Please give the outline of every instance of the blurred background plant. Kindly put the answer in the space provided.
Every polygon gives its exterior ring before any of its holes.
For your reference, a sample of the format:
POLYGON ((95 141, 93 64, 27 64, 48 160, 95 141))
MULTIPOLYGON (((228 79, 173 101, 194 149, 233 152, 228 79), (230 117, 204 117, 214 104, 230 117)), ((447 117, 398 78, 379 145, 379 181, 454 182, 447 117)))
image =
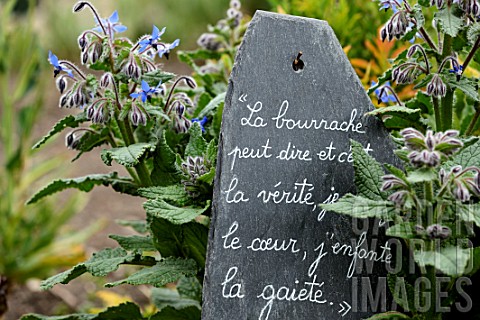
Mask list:
POLYGON ((8 292, 15 286, 24 284, 32 278, 42 278, 50 275, 62 267, 71 266, 84 258, 83 242, 94 231, 92 227, 82 232, 71 234, 64 228, 67 221, 85 205, 85 198, 81 195, 72 195, 65 197, 52 197, 27 208, 24 203, 31 195, 33 188, 63 171, 59 170, 66 158, 53 153, 40 155, 35 155, 31 148, 33 141, 34 129, 42 117, 45 86, 38 76, 45 70, 46 62, 38 41, 33 22, 33 1, 29 2, 30 6, 24 16, 18 16, 12 13, 16 0, 0 2, 0 163, 0 317, 6 311, 8 292))

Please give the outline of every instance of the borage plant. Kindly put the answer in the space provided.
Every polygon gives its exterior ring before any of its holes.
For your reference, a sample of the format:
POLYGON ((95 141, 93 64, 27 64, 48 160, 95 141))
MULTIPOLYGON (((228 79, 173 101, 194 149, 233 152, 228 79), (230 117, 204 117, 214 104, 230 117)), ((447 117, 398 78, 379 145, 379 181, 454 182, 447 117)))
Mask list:
POLYGON ((372 114, 383 117, 387 126, 394 129, 400 129, 411 126, 424 131, 428 126, 438 131, 444 131, 454 128, 467 135, 478 134, 480 111, 477 79, 479 58, 478 51, 480 44, 480 26, 477 21, 480 14, 480 3, 476 0, 420 0, 416 1, 398 0, 378 0, 381 9, 393 13, 381 30, 380 35, 382 41, 391 41, 395 39, 407 40, 412 43, 409 48, 393 59, 393 65, 368 92, 376 93, 379 101, 385 101, 385 96, 392 96, 395 104, 375 110, 372 114), (403 102, 398 99, 387 81, 393 81, 400 87, 406 84, 415 84, 415 89, 421 89, 413 99, 403 102), (432 16, 431 23, 426 22, 432 16))
MULTIPOLYGON (((145 205, 146 221, 122 221, 123 225, 132 227, 140 234, 133 236, 111 236, 121 247, 107 248, 96 253, 87 261, 44 281, 41 286, 46 289, 60 283, 67 283, 85 273, 90 273, 95 276, 105 276, 123 264, 141 266, 140 270, 126 278, 106 285, 111 287, 123 284, 147 284, 156 287, 152 292, 152 300, 158 308, 154 314, 143 314, 137 305, 129 303, 109 308, 97 315, 80 315, 91 320, 121 314, 126 319, 164 319, 170 317, 200 319, 201 286, 205 264, 209 219, 217 150, 216 139, 219 133, 224 93, 218 88, 225 88, 224 81, 205 69, 194 77, 202 81, 202 87, 198 87, 194 78, 183 76, 177 77, 163 70, 158 60, 167 58, 179 44, 179 40, 168 43, 161 40, 166 29, 153 26, 152 32, 141 37, 135 42, 120 36, 127 28, 120 23, 118 13, 114 12, 109 18, 101 18, 96 9, 89 2, 81 1, 74 6, 74 13, 88 9, 93 15, 97 26, 83 32, 78 38, 81 62, 87 68, 102 73, 88 74, 71 62, 59 59, 54 53, 49 52, 49 60, 54 69, 57 87, 61 94, 58 105, 62 108, 78 108, 80 112, 60 120, 47 135, 37 143, 36 148, 66 128, 71 128, 65 139, 68 148, 79 151, 74 160, 102 145, 101 158, 108 167, 115 161, 124 167, 130 176, 124 177, 115 172, 107 174, 95 174, 77 178, 55 180, 31 198, 29 202, 33 203, 46 196, 66 188, 76 188, 82 191, 89 191, 96 185, 110 185, 117 191, 147 198, 145 205)), ((225 23, 212 32, 234 38, 240 28, 244 28, 238 1, 232 1, 225 23)), ((227 50, 230 56, 234 49, 220 45, 184 55, 192 59, 220 59, 227 50)), ((23 319, 47 319, 39 315, 27 315, 23 319)), ((217 41, 210 36, 205 44, 217 41)))
POLYGON ((458 137, 458 131, 452 130, 436 133, 429 130, 425 135, 413 128, 408 128, 401 131, 403 147, 395 153, 403 160, 406 172, 390 165, 383 165, 390 173, 385 175, 381 165, 365 152, 360 144, 352 142, 355 172, 355 181, 358 191, 358 195, 347 194, 334 204, 322 205, 322 208, 356 218, 377 218, 387 222, 386 236, 395 237, 389 241, 396 246, 396 262, 386 268, 389 272, 387 282, 394 299, 392 311, 374 316, 370 319, 442 319, 442 314, 455 311, 466 312, 472 308, 472 298, 465 292, 465 288, 473 282, 468 278, 480 268, 480 247, 474 248, 470 240, 474 235, 473 226, 480 226, 480 143, 477 139, 462 142, 458 137), (403 244, 394 240, 399 238, 403 240, 403 244))

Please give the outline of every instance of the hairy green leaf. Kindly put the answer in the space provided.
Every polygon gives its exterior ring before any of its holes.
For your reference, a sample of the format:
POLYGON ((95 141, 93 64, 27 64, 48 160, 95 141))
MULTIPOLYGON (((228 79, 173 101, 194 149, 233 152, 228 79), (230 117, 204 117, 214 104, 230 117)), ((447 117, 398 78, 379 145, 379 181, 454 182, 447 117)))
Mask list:
POLYGON ((380 164, 372 157, 365 152, 363 146, 359 143, 351 139, 352 150, 355 173, 355 183, 359 195, 372 200, 386 200, 386 195, 380 188, 382 181, 382 176, 385 174, 380 164))
POLYGON ((207 149, 207 144, 206 140, 202 137, 202 130, 199 123, 193 123, 189 130, 190 138, 185 150, 185 156, 189 156, 193 157, 198 156, 202 156, 206 153, 207 149))
POLYGON ((442 248, 438 251, 427 251, 415 250, 414 255, 414 259, 418 264, 419 266, 424 267, 428 265, 433 266, 447 275, 454 276, 458 276, 463 275, 465 271, 470 257, 470 249, 464 249, 453 246, 449 246, 451 247, 442 248))
POLYGON ((407 179, 408 182, 413 184, 418 183, 433 181, 437 179, 437 175, 435 171, 429 168, 422 168, 424 169, 420 169, 410 172, 409 173, 407 179))
POLYGON ((192 118, 198 118, 198 117, 201 112, 208 104, 211 100, 212 98, 208 93, 204 92, 199 96, 197 103, 197 106, 193 112, 192 118))
POLYGON ((458 217, 462 220, 466 222, 472 222, 479 227, 480 227, 480 203, 475 203, 477 204, 463 204, 457 205, 457 211, 458 217))
POLYGON ((157 251, 150 236, 141 236, 135 235, 131 236, 109 235, 109 238, 113 239, 123 248, 130 251, 134 250, 147 251, 157 251))
POLYGON ((393 220, 396 215, 396 211, 392 203, 388 201, 373 200, 360 196, 355 196, 351 194, 345 194, 338 202, 331 204, 320 204, 320 208, 330 211, 358 218, 378 218, 386 220, 393 220))
POLYGON ((199 59, 200 60, 205 60, 212 59, 216 60, 220 59, 221 55, 221 53, 216 51, 200 49, 199 50, 191 51, 179 51, 178 54, 180 60, 183 61, 182 58, 183 56, 187 56, 191 59, 195 60, 199 59))
POLYGON ((167 144, 164 131, 159 141, 153 156, 153 169, 151 175, 151 179, 154 185, 159 186, 168 186, 180 182, 181 178, 181 174, 178 169, 176 165, 176 155, 167 144))
POLYGON ((196 277, 185 277, 181 278, 177 285, 177 290, 180 295, 180 296, 189 298, 197 301, 201 303, 202 299, 202 285, 196 277))
POLYGON ((50 131, 39 141, 31 148, 35 149, 38 148, 58 133, 62 131, 66 128, 75 128, 79 126, 79 124, 83 123, 83 122, 87 121, 86 117, 84 113, 81 113, 75 116, 71 115, 67 116, 56 123, 50 131))
POLYGON ((112 248, 107 248, 93 254, 93 255, 90 259, 83 263, 81 263, 66 271, 42 281, 41 288, 45 290, 51 288, 55 285, 60 283, 65 284, 78 277, 84 273, 88 272, 95 276, 101 277, 106 275, 111 272, 117 270, 120 265, 124 263, 133 261, 137 257, 137 253, 129 253, 121 248, 110 249, 112 248))
POLYGON ((154 187, 142 188, 138 190, 140 195, 148 199, 164 200, 177 205, 181 206, 185 206, 190 200, 182 185, 176 184, 178 185, 172 185, 165 187, 154 187))
POLYGON ((138 83, 140 84, 142 80, 146 81, 149 85, 151 87, 156 87, 159 83, 160 82, 164 83, 167 82, 175 77, 175 74, 167 72, 160 70, 156 70, 154 71, 148 72, 142 75, 139 80, 138 83))
POLYGON ((109 174, 94 174, 82 177, 70 179, 61 179, 52 181, 52 182, 39 191, 28 200, 26 204, 31 204, 36 202, 44 197, 63 190, 69 188, 75 188, 81 191, 88 192, 93 189, 94 185, 102 185, 107 186, 116 183, 126 183, 131 181, 130 179, 118 177, 117 172, 113 172, 109 174))
POLYGON ((449 74, 444 76, 444 78, 448 84, 452 87, 461 91, 467 96, 472 99, 476 101, 480 101, 480 98, 478 92, 476 88, 477 85, 476 82, 466 77, 461 77, 459 81, 457 81, 456 76, 453 74, 449 74))
POLYGON ((440 24, 441 30, 452 37, 456 37, 459 32, 462 28, 463 22, 460 11, 457 7, 453 6, 444 6, 444 8, 435 13, 435 18, 438 22, 440 24))
POLYGON ((202 224, 193 221, 185 224, 179 225, 172 223, 169 221, 147 213, 147 217, 153 238, 154 244, 156 248, 160 253, 162 257, 178 257, 191 258, 195 260, 200 268, 204 268, 206 254, 206 250, 208 239, 208 227, 202 224))
POLYGON ((416 21, 416 25, 415 26, 417 30, 424 26, 425 22, 425 18, 423 14, 421 6, 419 4, 415 4, 413 7, 413 17, 414 17, 416 21))
POLYGON ((146 151, 153 151, 154 147, 148 143, 137 143, 129 146, 116 148, 106 149, 102 151, 101 156, 104 163, 110 167, 112 160, 114 160, 121 165, 127 167, 132 167, 140 163, 140 158, 145 155, 146 151))
POLYGON ((206 154, 206 159, 212 163, 212 166, 214 166, 216 161, 218 150, 218 148, 217 143, 215 139, 212 139, 208 144, 206 154))
POLYGON ((191 299, 187 297, 183 297, 175 290, 164 288, 154 288, 151 293, 151 299, 154 305, 160 310, 164 309, 164 308, 169 306, 175 309, 180 310, 192 306, 196 307, 200 310, 201 307, 199 302, 195 300, 191 299))
POLYGON ((192 276, 196 275, 197 269, 195 261, 190 259, 186 260, 185 259, 167 258, 152 266, 144 268, 125 279, 118 281, 106 284, 105 287, 112 287, 124 284, 138 285, 143 284, 149 284, 158 287, 164 286, 165 284, 179 280, 183 276, 192 276))
POLYGON ((419 123, 421 109, 412 109, 404 106, 394 105, 375 109, 367 114, 374 115, 380 117, 384 123, 386 127, 396 129, 408 127, 422 128, 420 121, 419 123))
POLYGON ((407 177, 405 173, 400 169, 390 164, 384 164, 384 167, 392 174, 401 179, 407 183, 407 177))
POLYGON ((143 206, 147 213, 153 216, 165 219, 175 224, 184 224, 193 220, 198 216, 205 212, 210 206, 210 200, 204 208, 184 207, 177 207, 168 203, 163 200, 159 199, 152 199, 145 202, 143 206))
POLYGON ((218 95, 213 99, 212 99, 206 107, 202 110, 198 116, 200 118, 204 118, 202 117, 207 116, 221 104, 224 102, 226 94, 226 92, 225 92, 218 95))
POLYGON ((196 306, 193 306, 178 310, 172 307, 167 307, 163 309, 159 312, 152 316, 149 320, 199 320, 201 317, 201 312, 196 306))
POLYGON ((451 161, 453 163, 456 165, 460 165, 464 168, 471 166, 477 166, 480 162, 480 141, 477 141, 477 142, 463 149, 454 156, 451 161))

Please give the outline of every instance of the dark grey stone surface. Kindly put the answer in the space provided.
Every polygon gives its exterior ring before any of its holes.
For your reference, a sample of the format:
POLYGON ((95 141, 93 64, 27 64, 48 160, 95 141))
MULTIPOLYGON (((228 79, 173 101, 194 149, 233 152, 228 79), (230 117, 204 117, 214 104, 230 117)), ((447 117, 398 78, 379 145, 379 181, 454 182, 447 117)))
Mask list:
MULTIPOLYGON (((366 299, 375 298, 378 283, 380 292, 387 294, 388 290, 384 284, 385 264, 381 260, 369 265, 373 268, 367 270, 365 260, 342 254, 345 250, 358 253, 360 249, 375 250, 380 258, 386 239, 377 239, 377 223, 370 225, 367 239, 357 248, 362 239, 363 225, 353 228, 351 219, 327 212, 323 215, 315 204, 324 202, 330 197, 354 192, 353 167, 348 161, 350 138, 360 141, 378 161, 394 163, 392 147, 386 132, 377 119, 362 116, 373 107, 331 28, 324 21, 262 12, 256 12, 239 51, 231 78, 224 110, 214 197, 214 212, 210 234, 204 290, 203 320, 281 319, 360 319, 371 314, 368 309, 379 308, 366 299), (295 73, 291 64, 301 50, 304 68, 295 73), (289 145, 297 159, 281 159, 289 145), (340 252, 334 250, 336 242, 345 249, 340 252), (308 129, 298 127, 305 124, 312 126, 308 129), (349 273, 351 265, 358 269, 349 273)), ((386 300, 380 295, 379 302, 386 300)))

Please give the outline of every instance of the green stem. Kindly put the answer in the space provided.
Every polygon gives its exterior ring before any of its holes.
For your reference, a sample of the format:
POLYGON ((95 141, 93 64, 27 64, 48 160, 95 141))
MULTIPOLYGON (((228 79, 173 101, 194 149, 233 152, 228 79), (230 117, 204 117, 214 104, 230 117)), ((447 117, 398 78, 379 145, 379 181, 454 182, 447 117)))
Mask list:
MULTIPOLYGON (((141 182, 136 173, 133 169, 129 167, 124 167, 133 179, 136 184, 140 186, 141 182)), ((114 138, 110 132, 109 137, 109 141, 111 146, 115 148, 119 147, 118 146, 114 139, 114 138)))
POLYGON ((441 101, 442 103, 442 109, 441 107, 442 115, 442 121, 443 127, 442 125, 441 131, 445 131, 451 129, 452 127, 453 110, 454 90, 448 86, 447 87, 447 91, 445 97, 443 97, 441 101))
MULTIPOLYGON (((441 103, 441 116, 442 128, 440 128, 441 131, 445 131, 452 128, 453 106, 454 90, 449 86, 447 86, 447 91, 445 97, 442 98, 441 103)), ((445 33, 443 45, 442 61, 446 58, 451 55, 452 51, 452 44, 453 40, 452 37, 445 33)))
MULTIPOLYGON (((437 313, 436 308, 437 293, 436 282, 436 270, 434 266, 427 266, 427 277, 430 282, 431 287, 430 291, 431 293, 430 300, 431 304, 428 313, 427 319, 432 320, 441 320, 442 316, 441 317, 441 313, 437 313)), ((432 246, 434 246, 434 244, 432 241, 432 246)))
POLYGON ((476 111, 470 123, 468 128, 465 133, 466 136, 470 136, 472 133, 480 117, 480 106, 479 102, 475 102, 475 104, 474 106, 476 111))
POLYGON ((439 101, 438 98, 433 97, 432 99, 433 103, 434 111, 435 115, 436 131, 440 131, 441 130, 443 126, 442 125, 439 101))
MULTIPOLYGON (((141 186, 145 187, 153 185, 152 184, 152 183, 148 169, 143 161, 141 161, 134 167, 136 171, 141 182, 141 186)), ((136 143, 135 142, 135 138, 130 123, 127 118, 125 118, 122 125, 125 131, 126 135, 126 143, 128 140, 128 145, 136 143)), ((121 122, 120 120, 119 123, 121 122)))

